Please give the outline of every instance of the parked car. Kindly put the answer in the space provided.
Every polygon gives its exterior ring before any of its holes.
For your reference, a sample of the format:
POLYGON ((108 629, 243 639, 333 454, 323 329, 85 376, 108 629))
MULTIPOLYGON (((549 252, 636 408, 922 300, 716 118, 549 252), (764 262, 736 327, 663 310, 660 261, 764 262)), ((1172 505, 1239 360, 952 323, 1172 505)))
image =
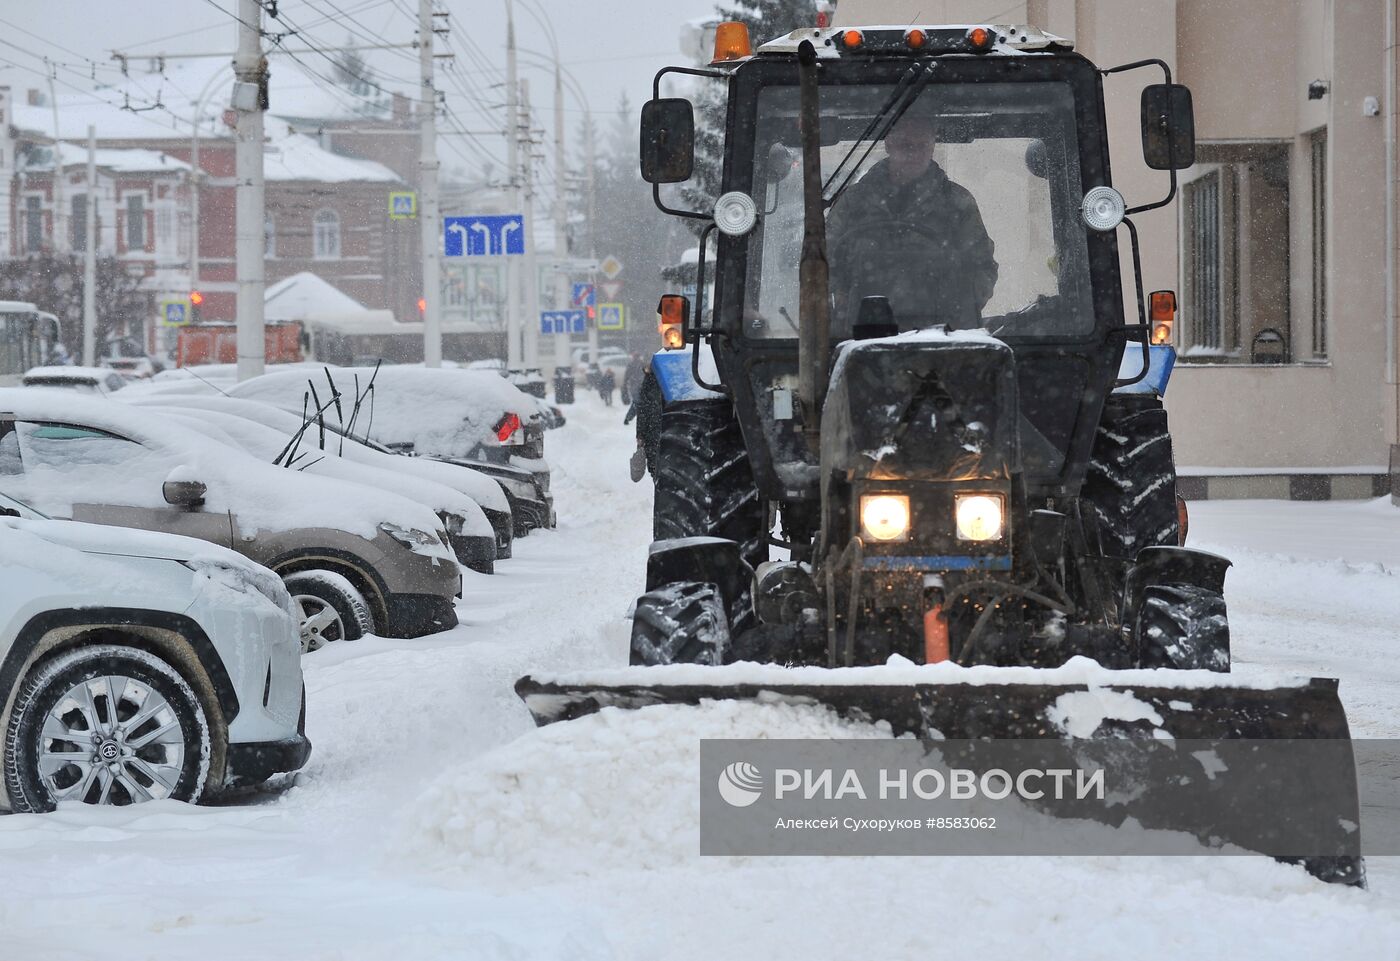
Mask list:
POLYGON ((208 439, 171 418, 126 405, 52 389, 0 389, 0 486, 52 516, 110 525, 184 534, 231 548, 278 573, 302 609, 309 628, 308 650, 330 640, 357 638, 367 631, 394 637, 416 637, 455 626, 454 597, 461 593, 461 575, 444 529, 430 508, 402 497, 352 483, 272 466, 208 439))
POLYGON ((516 536, 535 527, 554 527, 553 501, 549 494, 549 465, 544 459, 544 426, 535 400, 489 372, 403 367, 385 369, 326 368, 317 376, 301 371, 282 371, 253 378, 226 389, 229 396, 266 403, 299 415, 312 404, 329 405, 332 381, 343 399, 336 417, 325 417, 354 437, 379 443, 390 450, 479 467, 494 477, 518 478, 520 470, 528 472, 535 495, 533 501, 521 501, 516 520, 516 536), (364 392, 372 377, 375 388, 355 414, 350 413, 353 398, 364 392))
POLYGON ((67 388, 90 394, 109 395, 127 386, 127 380, 120 374, 109 368, 73 366, 45 366, 34 368, 25 373, 22 379, 23 386, 38 386, 67 388))
MULTIPOLYGON (((220 441, 261 461, 312 474, 353 482, 409 498, 433 509, 446 530, 451 547, 461 565, 481 573, 492 574, 497 553, 495 532, 482 509, 466 494, 442 484, 342 458, 332 443, 324 450, 316 445, 317 429, 303 430, 301 422, 288 434, 224 411, 141 404, 144 408, 177 419, 212 440, 220 441)), ((276 415, 282 412, 258 404, 276 415)))
MULTIPOLYGON (((161 397, 177 405, 192 397, 217 398, 226 397, 263 403, 302 418, 312 408, 310 388, 314 387, 316 404, 330 405, 328 371, 333 376, 343 400, 338 411, 331 404, 322 419, 327 431, 352 435, 367 446, 389 453, 414 455, 472 468, 498 481, 506 493, 513 516, 513 536, 520 537, 537 528, 553 528, 556 524, 548 463, 542 458, 544 426, 535 398, 524 395, 488 371, 432 370, 406 365, 385 371, 299 366, 286 366, 238 385, 220 369, 176 377, 177 371, 166 372, 140 391, 139 398, 161 397), (358 414, 350 413, 357 390, 362 392, 373 376, 377 388, 358 414), (466 408, 478 411, 469 423, 460 412, 466 408)), ((130 392, 121 399, 132 400, 130 392)))
POLYGON ((315 373, 297 370, 275 372, 241 382, 227 389, 228 396, 264 402, 298 414, 312 397, 323 406, 332 403, 332 383, 342 399, 335 418, 342 423, 349 423, 351 406, 358 395, 366 396, 350 433, 414 452, 504 463, 516 458, 535 460, 543 457, 544 428, 536 403, 499 377, 484 371, 429 369, 404 366, 391 368, 325 368, 315 373), (365 393, 373 379, 373 394, 365 393))
POLYGON ((300 432, 300 449, 318 451, 359 464, 445 486, 469 497, 479 505, 494 532, 497 559, 510 558, 513 550, 512 509, 503 484, 469 467, 458 467, 423 458, 406 458, 363 441, 348 438, 334 431, 334 419, 329 423, 318 422, 303 432, 305 422, 301 417, 266 404, 218 395, 184 395, 176 397, 132 391, 120 398, 136 406, 161 408, 188 413, 211 411, 233 416, 278 432, 285 442, 300 432))
POLYGON ((291 597, 275 575, 230 551, 190 538, 47 519, 23 503, 0 494, 0 653, 0 700, 5 706, 0 806, 16 812, 44 812, 63 802, 123 805, 164 798, 195 802, 302 767, 309 756, 297 616, 291 597))

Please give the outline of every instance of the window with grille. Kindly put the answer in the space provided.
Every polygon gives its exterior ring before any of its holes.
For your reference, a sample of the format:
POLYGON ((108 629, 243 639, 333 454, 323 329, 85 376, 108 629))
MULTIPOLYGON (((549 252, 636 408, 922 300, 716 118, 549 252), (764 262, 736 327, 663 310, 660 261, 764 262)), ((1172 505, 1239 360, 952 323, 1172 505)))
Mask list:
POLYGON ((1228 346, 1225 336, 1224 249, 1228 237, 1223 218, 1222 202, 1224 171, 1218 169, 1188 184, 1184 191, 1187 251, 1186 265, 1187 297, 1186 305, 1190 312, 1190 352, 1197 355, 1223 352, 1228 346))
POLYGON ((1311 314, 1313 355, 1318 358, 1326 358, 1328 353, 1327 222, 1327 134, 1325 128, 1311 137, 1311 224, 1312 246, 1312 293, 1311 314))

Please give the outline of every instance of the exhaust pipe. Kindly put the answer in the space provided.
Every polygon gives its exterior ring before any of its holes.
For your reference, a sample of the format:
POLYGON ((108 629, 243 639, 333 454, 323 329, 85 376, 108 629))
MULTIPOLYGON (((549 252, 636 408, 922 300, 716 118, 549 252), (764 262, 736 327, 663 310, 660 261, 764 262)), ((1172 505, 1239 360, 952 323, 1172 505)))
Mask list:
POLYGON ((820 158, 820 122, 816 51, 811 41, 803 41, 798 49, 800 107, 799 123, 802 151, 804 230, 799 271, 800 292, 799 307, 799 397, 802 413, 803 433, 811 453, 820 457, 821 416, 830 346, 830 291, 820 158))

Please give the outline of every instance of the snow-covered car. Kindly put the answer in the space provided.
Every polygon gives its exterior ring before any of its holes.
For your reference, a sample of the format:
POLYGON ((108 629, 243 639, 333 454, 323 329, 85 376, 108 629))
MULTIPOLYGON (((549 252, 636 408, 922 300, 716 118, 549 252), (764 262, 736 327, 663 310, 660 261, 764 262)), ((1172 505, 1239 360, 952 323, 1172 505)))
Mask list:
POLYGON ((417 637, 456 625, 454 598, 461 592, 461 574, 442 524, 427 505, 362 485, 273 466, 207 438, 171 417, 116 402, 48 388, 0 389, 0 487, 54 517, 193 536, 232 549, 278 572, 302 609, 309 627, 308 650, 332 639, 354 639, 369 631, 391 637, 417 637))
POLYGON ((493 374, 482 371, 428 369, 404 366, 386 369, 325 368, 315 376, 303 371, 282 371, 251 379, 227 388, 228 396, 262 402, 299 415, 314 401, 323 406, 331 404, 330 385, 333 381, 343 400, 339 411, 327 407, 327 420, 346 426, 352 436, 369 440, 395 451, 476 466, 493 476, 518 477, 519 471, 529 471, 536 496, 531 502, 522 502, 516 518, 516 536, 536 527, 554 527, 553 503, 549 493, 549 467, 543 456, 544 423, 534 399, 493 374), (357 392, 364 395, 372 377, 375 387, 356 416, 349 411, 357 392), (516 470, 492 470, 492 465, 516 470))
MULTIPOLYGON (((303 432, 304 421, 301 417, 266 404, 218 395, 183 395, 176 397, 132 391, 120 399, 139 407, 154 407, 187 414, 208 411, 229 415, 280 433, 285 443, 300 433, 299 449, 314 451, 393 474, 398 478, 408 477, 446 486, 472 499, 482 510, 494 533, 497 560, 509 558, 513 552, 512 510, 509 497, 501 483, 470 467, 460 467, 429 459, 405 457, 364 441, 347 438, 334 431, 334 421, 314 424, 303 432)), ((456 548, 457 541, 448 522, 444 522, 456 548)), ((422 501, 419 495, 408 495, 422 501)))
POLYGON ((297 616, 291 597, 275 575, 233 552, 190 538, 47 519, 26 505, 0 494, 0 720, 4 732, 0 805, 17 812, 44 812, 64 802, 122 805, 167 798, 197 803, 231 787, 256 784, 303 766, 312 748, 304 733, 305 707, 297 616))
POLYGON ((300 414, 313 397, 321 406, 332 403, 332 382, 342 398, 338 409, 328 408, 343 423, 349 423, 351 405, 373 380, 373 393, 366 396, 351 431, 387 446, 420 454, 504 463, 516 459, 534 462, 543 457, 543 422, 534 398, 522 393, 500 377, 485 371, 430 369, 404 366, 387 368, 325 368, 318 372, 281 371, 249 379, 227 389, 228 396, 263 402, 300 414))
MULTIPOLYGON (((290 435, 225 411, 142 404, 145 408, 176 419, 210 439, 220 441, 259 460, 319 476, 332 477, 407 497, 432 508, 443 524, 456 557, 463 566, 481 573, 492 574, 497 555, 495 531, 481 508, 469 495, 435 482, 338 457, 335 444, 328 444, 324 450, 317 446, 315 427, 302 431, 300 422, 290 435)), ((283 413, 258 404, 274 415, 283 413)))
POLYGON ((127 380, 117 372, 106 368, 74 366, 47 366, 34 368, 25 373, 22 380, 23 386, 61 387, 91 394, 109 395, 127 386, 127 380))

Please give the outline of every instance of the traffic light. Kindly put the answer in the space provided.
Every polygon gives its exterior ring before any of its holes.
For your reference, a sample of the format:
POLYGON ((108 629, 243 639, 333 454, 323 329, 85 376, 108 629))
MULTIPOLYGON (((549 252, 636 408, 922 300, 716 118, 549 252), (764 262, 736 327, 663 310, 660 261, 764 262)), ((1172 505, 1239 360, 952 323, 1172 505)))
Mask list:
POLYGON ((424 297, 420 297, 417 302, 417 307, 420 314, 426 314, 426 301, 424 297))
POLYGON ((200 307, 204 301, 204 296, 199 290, 192 290, 189 295, 190 311, 190 322, 195 323, 199 322, 200 307))

